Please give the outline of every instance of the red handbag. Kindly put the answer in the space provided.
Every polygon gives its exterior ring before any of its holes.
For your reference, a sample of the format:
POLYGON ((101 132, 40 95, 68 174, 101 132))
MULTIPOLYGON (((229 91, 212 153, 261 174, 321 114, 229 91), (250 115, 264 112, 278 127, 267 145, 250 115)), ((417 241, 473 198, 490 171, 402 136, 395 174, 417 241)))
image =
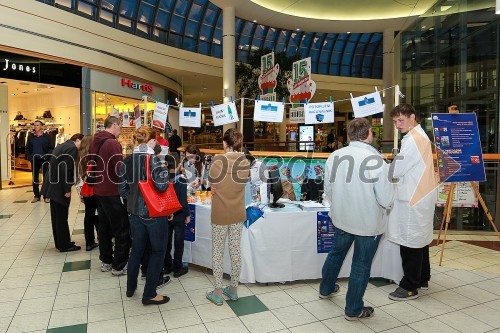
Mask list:
POLYGON ((94 188, 88 185, 87 182, 84 182, 80 191, 80 195, 84 197, 92 197, 94 194, 94 188))
POLYGON ((178 199, 173 185, 171 180, 165 192, 157 192, 153 182, 150 178, 151 174, 150 161, 153 155, 148 155, 145 159, 146 180, 139 181, 138 185, 144 198, 147 207, 149 212, 149 217, 163 217, 168 216, 183 208, 182 207, 178 199))

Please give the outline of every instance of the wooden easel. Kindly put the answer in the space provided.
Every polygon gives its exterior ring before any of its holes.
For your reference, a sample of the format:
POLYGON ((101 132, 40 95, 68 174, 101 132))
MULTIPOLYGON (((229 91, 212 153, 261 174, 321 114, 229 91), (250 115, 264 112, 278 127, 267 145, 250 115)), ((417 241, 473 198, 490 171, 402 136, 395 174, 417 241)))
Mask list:
MULTIPOLYGON (((443 211, 443 216, 440 227, 437 240, 437 247, 439 243, 444 223, 445 227, 442 245, 439 266, 441 266, 444 254, 445 247, 446 241, 446 237, 451 217, 451 211, 453 203, 454 191, 457 183, 453 182, 450 185, 448 197, 443 211)), ((496 226, 488 208, 480 193, 478 183, 476 182, 471 182, 471 185, 490 223, 500 239, 500 234, 496 226)), ((449 107, 448 108, 448 113, 457 113, 459 112, 456 106, 454 105, 449 107)))

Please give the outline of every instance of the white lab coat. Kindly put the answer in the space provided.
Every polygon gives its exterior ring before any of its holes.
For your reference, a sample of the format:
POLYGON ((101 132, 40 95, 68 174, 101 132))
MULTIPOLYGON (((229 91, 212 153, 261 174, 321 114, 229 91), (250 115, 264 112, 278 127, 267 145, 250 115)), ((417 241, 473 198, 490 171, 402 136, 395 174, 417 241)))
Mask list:
POLYGON ((423 129, 418 125, 408 132, 402 139, 400 152, 392 163, 393 173, 393 178, 397 179, 396 196, 393 207, 389 214, 388 231, 387 236, 390 241, 400 245, 412 248, 421 248, 429 244, 433 239, 433 222, 436 199, 436 179, 434 169, 431 143, 423 129))

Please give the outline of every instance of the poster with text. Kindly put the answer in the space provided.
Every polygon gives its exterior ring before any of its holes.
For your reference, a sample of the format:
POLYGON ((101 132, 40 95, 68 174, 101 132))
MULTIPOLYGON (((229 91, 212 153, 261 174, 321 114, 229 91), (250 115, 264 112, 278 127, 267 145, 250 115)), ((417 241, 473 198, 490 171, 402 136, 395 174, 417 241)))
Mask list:
POLYGON ((280 102, 265 101, 257 100, 255 101, 254 116, 254 121, 272 122, 276 122, 280 123, 283 122, 284 107, 284 103, 280 102))
POLYGON ((290 93, 290 101, 293 107, 298 107, 302 104, 306 102, 306 100, 310 101, 314 95, 316 90, 316 84, 311 78, 311 58, 309 57, 295 62, 292 65, 292 78, 288 79, 287 84, 288 89, 290 93))
POLYGON ((334 121, 334 102, 323 102, 321 103, 309 103, 304 106, 305 124, 312 124, 333 123, 334 121))
POLYGON ((331 220, 327 212, 317 212, 317 253, 327 253, 331 251, 333 247, 334 230, 335 230, 331 220))
POLYGON ((222 104, 216 105, 211 107, 211 110, 214 121, 214 126, 219 126, 240 121, 239 120, 238 111, 234 102, 229 102, 222 104))
POLYGON ((271 53, 261 56, 261 73, 258 79, 258 84, 261 90, 261 95, 260 99, 267 101, 276 101, 276 95, 275 88, 277 85, 277 78, 279 71, 279 64, 274 65, 274 52, 271 53))
POLYGON ((193 127, 200 128, 201 126, 201 107, 180 107, 179 110, 179 126, 186 127, 193 127))
POLYGON ((356 118, 366 117, 372 115, 383 112, 383 107, 380 94, 378 91, 373 93, 353 98, 351 100, 352 107, 356 118))
MULTIPOLYGON (((452 207, 471 207, 478 208, 478 199, 476 195, 472 186, 471 182, 457 182, 454 189, 452 207)), ((436 206, 443 207, 446 205, 450 191, 451 183, 442 183, 438 185, 437 198, 436 206)))
POLYGON ((156 102, 155 108, 152 121, 152 126, 164 130, 166 125, 168 115, 169 105, 164 103, 158 102, 156 102))
POLYGON ((141 121, 141 113, 139 104, 138 104, 134 106, 134 120, 135 128, 138 129, 140 128, 142 124, 141 121))
POLYGON ((304 109, 303 107, 299 107, 297 108, 290 108, 289 113, 289 122, 292 123, 298 124, 299 123, 303 123, 305 122, 304 109))
POLYGON ((459 113, 453 114, 447 113, 431 114, 434 131, 433 131, 437 154, 439 174, 441 182, 482 181, 486 180, 484 164, 477 120, 475 113, 459 113))
POLYGON ((128 111, 124 111, 123 113, 122 122, 122 126, 124 127, 128 127, 132 126, 130 124, 130 115, 128 111))
POLYGON ((189 204, 190 216, 190 221, 185 227, 185 235, 184 240, 187 241, 194 242, 195 240, 196 219, 196 205, 192 204, 189 204))

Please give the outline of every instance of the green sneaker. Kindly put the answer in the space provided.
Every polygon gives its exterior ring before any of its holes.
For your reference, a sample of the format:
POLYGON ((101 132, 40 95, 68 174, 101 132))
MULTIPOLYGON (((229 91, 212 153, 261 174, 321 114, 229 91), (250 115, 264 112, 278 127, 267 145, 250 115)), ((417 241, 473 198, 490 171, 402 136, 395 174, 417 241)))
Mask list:
POLYGON ((219 306, 223 305, 223 298, 220 298, 216 297, 214 291, 209 291, 211 292, 207 292, 206 297, 208 299, 215 304, 219 306))
POLYGON ((227 296, 231 301, 237 301, 238 299, 238 295, 230 291, 230 287, 227 287, 223 289, 223 294, 227 296))

